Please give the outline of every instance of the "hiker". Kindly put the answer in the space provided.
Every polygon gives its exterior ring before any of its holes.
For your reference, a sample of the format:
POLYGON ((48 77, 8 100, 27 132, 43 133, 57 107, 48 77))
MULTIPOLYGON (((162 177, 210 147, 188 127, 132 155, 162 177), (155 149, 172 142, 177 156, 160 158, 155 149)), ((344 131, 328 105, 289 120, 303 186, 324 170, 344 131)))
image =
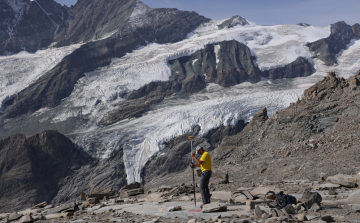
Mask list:
POLYGON ((212 162, 210 154, 204 150, 202 146, 197 146, 196 149, 196 153, 202 155, 200 159, 200 160, 196 158, 194 153, 191 153, 191 157, 195 160, 196 164, 193 164, 193 167, 201 167, 202 175, 201 173, 200 186, 200 190, 202 197, 203 204, 201 206, 202 209, 203 205, 211 203, 210 202, 210 197, 211 197, 208 185, 209 185, 209 181, 212 173, 211 169, 212 167, 212 162))

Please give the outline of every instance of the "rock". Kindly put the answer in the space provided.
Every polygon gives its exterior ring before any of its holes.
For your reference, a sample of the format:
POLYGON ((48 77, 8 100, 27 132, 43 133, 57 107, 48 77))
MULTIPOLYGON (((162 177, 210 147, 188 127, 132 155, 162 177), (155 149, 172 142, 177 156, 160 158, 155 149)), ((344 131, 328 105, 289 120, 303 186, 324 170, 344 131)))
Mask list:
POLYGON ((168 211, 171 212, 175 211, 179 211, 183 209, 182 208, 181 206, 176 206, 174 207, 170 207, 168 211))
POLYGON ((321 207, 316 203, 315 202, 309 210, 316 212, 319 212, 321 209, 321 207))
POLYGON ((226 202, 230 200, 231 198, 231 192, 225 191, 216 191, 212 192, 211 200, 217 200, 222 202, 226 202))
POLYGON ((31 209, 35 209, 42 208, 46 207, 48 204, 46 200, 45 202, 43 202, 32 207, 31 209))
POLYGON ((277 217, 271 217, 273 218, 269 218, 265 220, 265 223, 281 223, 281 221, 279 221, 277 217))
POLYGON ((331 216, 324 216, 320 218, 322 219, 321 220, 328 222, 335 222, 334 218, 331 216))
POLYGON ((220 212, 227 211, 227 206, 225 204, 215 203, 210 203, 212 204, 208 204, 204 205, 203 209, 202 210, 203 213, 220 212))
POLYGON ((191 201, 192 198, 189 196, 183 196, 178 199, 181 201, 191 201))
POLYGON ((295 209, 292 205, 288 205, 283 209, 289 214, 297 214, 297 210, 295 210, 295 209))
POLYGON ((263 213, 261 217, 263 219, 267 219, 271 216, 267 213, 263 213))
POLYGON ((186 223, 195 223, 196 221, 196 219, 191 219, 186 223))
POLYGON ((247 200, 248 200, 246 196, 242 194, 240 194, 234 198, 234 203, 237 204, 245 204, 247 200))
POLYGON ((328 193, 330 195, 336 195, 337 193, 332 189, 330 189, 328 193))
POLYGON ((273 217, 278 217, 277 211, 275 209, 271 209, 270 212, 270 213, 272 216, 273 217))
POLYGON ((255 197, 262 198, 264 198, 265 194, 269 191, 275 191, 273 192, 278 193, 280 192, 279 189, 278 189, 274 187, 258 187, 254 189, 249 192, 255 197))
POLYGON ((99 201, 99 198, 95 197, 91 197, 90 199, 89 197, 87 201, 90 203, 88 204, 97 204, 101 201, 99 201))
POLYGON ((153 202, 157 202, 161 200, 162 199, 162 195, 164 194, 161 193, 155 193, 147 195, 145 199, 148 201, 153 202))
POLYGON ((47 214, 52 214, 59 213, 63 211, 70 210, 74 211, 76 207, 76 204, 74 203, 68 203, 54 208, 53 209, 49 209, 47 212, 47 214))
POLYGON ((254 213, 255 219, 258 220, 262 218, 263 212, 257 204, 254 211, 254 213))
POLYGON ((294 215, 294 217, 300 221, 308 221, 308 220, 304 213, 302 213, 300 214, 294 215))
POLYGON ((15 212, 13 213, 11 213, 8 218, 9 221, 12 221, 20 219, 23 215, 15 212))
POLYGON ((356 212, 360 212, 360 205, 358 204, 354 205, 352 205, 352 210, 354 210, 356 212))
POLYGON ((315 185, 313 188, 313 190, 327 190, 335 188, 339 188, 340 186, 339 184, 327 183, 325 184, 315 185))
POLYGON ((34 220, 31 215, 25 215, 20 219, 20 223, 30 223, 34 222, 34 220))
POLYGON ((331 182, 335 184, 338 184, 342 186, 352 188, 356 187, 356 182, 354 182, 354 177, 350 175, 338 174, 337 175, 328 177, 326 180, 326 181, 331 182))
POLYGON ((80 196, 80 200, 83 201, 85 201, 87 199, 87 195, 82 191, 80 196))
POLYGON ((71 216, 71 213, 69 212, 64 212, 66 213, 51 214, 49 214, 45 216, 46 220, 60 218, 66 218, 67 216, 71 216))
POLYGON ((126 198, 130 196, 134 196, 140 194, 144 194, 144 189, 143 185, 137 182, 134 182, 121 188, 119 192, 121 198, 126 198))
POLYGON ((250 212, 250 211, 255 209, 255 202, 253 201, 246 201, 246 211, 250 212))
POLYGON ((306 209, 308 210, 316 203, 319 207, 322 200, 322 199, 321 195, 317 192, 305 192, 301 198, 303 202, 306 209))
POLYGON ((100 199, 100 200, 106 197, 107 198, 108 198, 115 195, 116 191, 114 189, 110 188, 106 189, 93 189, 90 194, 90 197, 96 197, 100 199))

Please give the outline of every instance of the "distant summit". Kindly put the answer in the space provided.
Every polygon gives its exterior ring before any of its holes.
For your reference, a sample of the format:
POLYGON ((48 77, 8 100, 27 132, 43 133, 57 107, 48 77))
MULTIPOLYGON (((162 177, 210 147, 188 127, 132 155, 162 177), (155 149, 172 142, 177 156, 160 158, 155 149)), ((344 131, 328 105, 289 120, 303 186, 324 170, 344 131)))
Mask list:
POLYGON ((248 25, 249 25, 249 22, 244 18, 239 15, 235 15, 237 16, 234 16, 227 20, 222 23, 223 24, 218 25, 219 29, 231 28, 236 26, 239 25, 243 26, 248 25))

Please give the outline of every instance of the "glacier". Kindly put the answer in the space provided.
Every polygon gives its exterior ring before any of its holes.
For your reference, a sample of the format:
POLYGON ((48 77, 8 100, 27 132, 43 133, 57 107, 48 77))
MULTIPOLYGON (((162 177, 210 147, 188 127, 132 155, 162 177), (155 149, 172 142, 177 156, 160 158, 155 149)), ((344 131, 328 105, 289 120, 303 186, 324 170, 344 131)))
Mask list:
MULTIPOLYGON (((142 167, 151 156, 161 151, 162 144, 178 136, 191 131, 196 124, 202 128, 200 135, 206 135, 209 131, 222 125, 234 125, 240 120, 249 121, 260 108, 267 107, 270 116, 299 99, 305 89, 322 79, 328 71, 337 71, 340 76, 348 77, 360 69, 359 55, 360 51, 360 41, 354 41, 342 52, 338 55, 338 64, 332 67, 325 66, 323 62, 313 58, 305 44, 330 36, 330 26, 326 27, 289 25, 264 26, 248 21, 248 25, 239 25, 226 29, 219 29, 218 25, 226 20, 216 20, 202 25, 188 35, 187 39, 179 42, 168 44, 149 43, 120 58, 113 58, 111 64, 88 73, 78 81, 72 94, 62 102, 58 109, 44 109, 32 115, 47 114, 41 118, 40 122, 49 121, 54 124, 68 121, 72 118, 83 118, 87 121, 78 125, 77 128, 64 134, 70 137, 90 155, 99 158, 108 158, 119 149, 123 149, 128 182, 141 181, 140 174, 142 167), (105 127, 97 125, 101 119, 124 101, 120 96, 125 93, 137 89, 153 81, 167 81, 172 74, 167 61, 190 55, 206 46, 206 45, 230 40, 235 40, 245 44, 249 47, 257 65, 262 71, 287 65, 301 56, 308 59, 316 67, 316 72, 309 77, 277 80, 264 80, 256 84, 244 83, 227 88, 214 84, 209 84, 204 90, 189 96, 173 95, 139 118, 126 120, 105 127)), ((0 101, 4 101, 24 88, 43 74, 69 53, 80 46, 74 45, 64 48, 50 49, 31 54, 24 52, 12 56, 0 57, 0 69, 2 73, 0 77, 0 101)), ((141 15, 149 9, 139 5, 135 10, 130 20, 135 25, 148 22, 141 15)))

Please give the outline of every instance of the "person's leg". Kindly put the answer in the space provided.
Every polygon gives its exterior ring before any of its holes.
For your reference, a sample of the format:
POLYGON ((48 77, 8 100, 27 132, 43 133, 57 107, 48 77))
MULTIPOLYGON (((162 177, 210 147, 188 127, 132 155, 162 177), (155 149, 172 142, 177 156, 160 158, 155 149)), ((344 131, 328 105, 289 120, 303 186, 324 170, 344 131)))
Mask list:
POLYGON ((204 171, 201 175, 199 188, 200 190, 200 192, 202 196, 202 200, 203 204, 206 204, 207 202, 207 200, 205 192, 205 174, 204 171))
POLYGON ((211 172, 209 171, 204 172, 206 173, 204 177, 204 192, 206 199, 206 203, 210 203, 210 191, 208 185, 209 185, 209 181, 211 176, 211 172))

